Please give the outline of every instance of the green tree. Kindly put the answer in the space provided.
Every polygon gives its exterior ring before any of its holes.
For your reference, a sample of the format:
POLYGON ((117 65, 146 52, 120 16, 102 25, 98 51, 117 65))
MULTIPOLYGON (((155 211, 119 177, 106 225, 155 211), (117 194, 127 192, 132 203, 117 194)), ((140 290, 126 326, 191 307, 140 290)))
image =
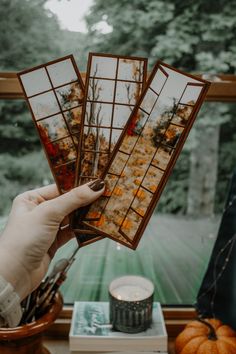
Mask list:
MULTIPOLYGON (((62 50, 60 40, 60 35, 61 31, 59 25, 55 16, 43 7, 47 0, 2 0, 0 3, 0 45, 1 49, 0 56, 0 71, 19 71, 42 63, 56 58, 61 55, 62 50)), ((1 199, 0 216, 8 211, 12 198, 21 191, 45 183, 51 178, 49 169, 41 151, 38 136, 35 130, 28 108, 23 100, 14 101, 8 100, 2 100, 0 103, 0 157, 1 173, 0 183, 1 199)))
MULTIPOLYGON (((143 55, 148 57, 151 64, 160 59, 189 72, 218 73, 235 73, 236 65, 236 24, 235 20, 236 12, 236 3, 232 0, 225 2, 221 0, 214 1, 170 0, 135 0, 131 2, 127 0, 116 1, 112 0, 105 1, 95 0, 87 19, 89 31, 89 41, 94 46, 94 50, 118 53, 129 55, 143 55), (99 30, 99 24, 105 20, 113 29, 110 33, 102 34, 99 30)), ((197 214, 201 213, 212 214, 214 210, 214 199, 216 188, 218 165, 218 150, 221 124, 232 124, 233 116, 229 114, 229 110, 220 105, 207 104, 202 115, 198 117, 192 137, 188 142, 187 155, 189 162, 189 167, 187 171, 183 157, 179 159, 173 175, 168 184, 168 188, 163 195, 160 205, 161 209, 169 212, 172 204, 174 211, 186 211, 190 214, 197 214), (208 156, 206 160, 202 158, 207 151, 208 156), (181 196, 176 203, 176 195, 181 196), (212 165, 209 171, 209 160, 212 165)))
POLYGON ((0 12, 1 16, 0 27, 0 45, 1 49, 0 56, 0 70, 10 71, 21 70, 28 67, 37 65, 52 59, 60 55, 60 48, 59 44, 60 40, 60 28, 56 17, 48 10, 46 10, 44 6, 47 0, 1 0, 0 5, 0 12))

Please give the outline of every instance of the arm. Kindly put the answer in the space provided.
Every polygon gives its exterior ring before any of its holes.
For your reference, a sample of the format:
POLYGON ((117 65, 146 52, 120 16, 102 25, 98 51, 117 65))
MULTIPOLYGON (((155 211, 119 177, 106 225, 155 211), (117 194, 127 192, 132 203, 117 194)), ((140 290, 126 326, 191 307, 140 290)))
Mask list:
MULTIPOLYGON (((46 273, 51 259, 58 248, 71 239, 74 235, 68 224, 68 215, 74 210, 80 207, 90 204, 100 196, 104 190, 104 181, 98 180, 76 188, 63 195, 59 195, 56 185, 52 185, 26 192, 16 197, 13 203, 8 222, 4 231, 0 238, 0 312, 1 310, 1 298, 3 310, 1 317, 5 317, 4 312, 6 308, 4 293, 4 281, 12 287, 14 294, 14 301, 20 302, 39 285, 46 273), (63 229, 60 225, 64 225, 63 229)), ((8 291, 12 293, 8 286, 8 291)))

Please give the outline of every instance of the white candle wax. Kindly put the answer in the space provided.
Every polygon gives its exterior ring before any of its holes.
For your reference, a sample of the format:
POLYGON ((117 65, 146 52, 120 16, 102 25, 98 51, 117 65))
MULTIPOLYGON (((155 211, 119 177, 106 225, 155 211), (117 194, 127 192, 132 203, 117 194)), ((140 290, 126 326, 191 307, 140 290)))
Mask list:
POLYGON ((118 300, 129 301, 139 301, 149 297, 150 295, 150 291, 138 285, 122 285, 114 289, 113 290, 113 296, 117 298, 118 300))

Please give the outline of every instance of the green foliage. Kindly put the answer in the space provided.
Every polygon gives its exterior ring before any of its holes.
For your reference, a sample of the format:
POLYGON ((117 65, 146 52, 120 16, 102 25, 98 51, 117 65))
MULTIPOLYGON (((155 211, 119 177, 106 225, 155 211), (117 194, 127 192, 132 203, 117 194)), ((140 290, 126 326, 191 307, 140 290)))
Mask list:
POLYGON ((4 215, 9 211, 12 201, 17 194, 26 190, 35 188, 47 184, 52 181, 52 177, 46 160, 44 154, 40 151, 35 151, 19 156, 14 156, 8 153, 0 154, 0 188, 1 194, 0 215, 4 215))
POLYGON ((89 39, 92 41, 92 45, 98 50, 120 54, 149 56, 152 48, 154 47, 156 41, 155 36, 156 33, 163 33, 168 22, 170 22, 173 18, 173 5, 163 1, 152 1, 136 0, 131 2, 126 0, 120 1, 110 0, 105 2, 101 0, 97 0, 92 7, 90 13, 87 17, 87 21, 90 34, 89 39), (97 24, 105 20, 113 29, 112 33, 101 35, 97 29, 97 24))
MULTIPOLYGON (((87 19, 89 31, 88 40, 94 51, 109 52, 128 55, 140 55, 147 56, 152 66, 158 58, 189 72, 198 72, 218 74, 223 73, 236 73, 236 2, 232 0, 226 2, 221 0, 214 1, 170 0, 136 0, 131 2, 127 0, 116 1, 112 0, 105 1, 101 0, 95 0, 87 19), (113 29, 110 33, 102 34, 98 26, 101 21, 107 22, 113 29)), ((185 212, 188 188, 189 164, 189 155, 196 146, 196 135, 194 129, 205 129, 209 126, 215 125, 222 125, 219 153, 219 172, 216 197, 216 212, 220 211, 224 202, 227 182, 235 163, 235 136, 231 133, 235 131, 233 110, 228 105, 211 103, 207 103, 203 108, 187 141, 184 152, 180 156, 159 203, 158 209, 167 212, 185 212)))
POLYGON ((19 155, 28 151, 39 149, 40 145, 38 136, 28 108, 26 105, 25 101, 18 100, 14 101, 10 100, 2 100, 0 103, 0 138, 0 147, 1 153, 10 153, 14 155, 19 155))
MULTIPOLYGON (((10 207, 12 199, 20 192, 44 184, 50 178, 51 174, 44 156, 41 152, 41 149, 38 136, 28 109, 25 102, 19 100, 15 101, 11 100, 0 100, 0 192, 1 198, 0 211, 0 215, 6 214, 10 207)), ((22 70, 27 67, 33 66, 60 56, 62 49, 60 46, 60 28, 55 16, 44 8, 45 0, 2 0, 0 3, 0 12, 1 16, 0 27, 0 71, 9 71, 22 70)))
POLYGON ((178 160, 167 183, 167 185, 162 194, 160 200, 156 209, 157 212, 162 211, 160 212, 166 213, 185 214, 187 206, 188 181, 189 169, 189 153, 185 147, 180 155, 178 160))
POLYGON ((115 52, 123 54, 144 55, 148 56, 152 63, 159 59, 163 59, 170 63, 191 71, 224 72, 234 72, 236 67, 235 51, 236 47, 236 24, 235 20, 236 12, 236 3, 232 0, 225 2, 221 0, 215 1, 209 1, 199 0, 195 2, 188 0, 181 1, 177 0, 136 0, 131 2, 127 0, 119 1, 111 0, 107 1, 95 0, 87 19, 90 39, 96 50, 115 52), (97 24, 102 21, 106 21, 114 30, 110 33, 103 35, 99 32, 97 24))
POLYGON ((60 37, 60 28, 56 17, 50 12, 43 7, 47 0, 1 0, 0 5, 0 12, 1 16, 0 27, 0 46, 1 50, 0 55, 0 70, 21 70, 27 67, 33 66, 52 59, 60 55, 60 49, 59 45, 60 37))

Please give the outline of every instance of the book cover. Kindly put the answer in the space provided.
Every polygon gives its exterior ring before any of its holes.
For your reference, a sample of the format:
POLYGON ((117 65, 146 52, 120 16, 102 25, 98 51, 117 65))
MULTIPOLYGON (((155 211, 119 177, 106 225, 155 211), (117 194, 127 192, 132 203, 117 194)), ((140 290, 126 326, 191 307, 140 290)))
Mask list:
POLYGON ((167 345, 168 339, 160 303, 156 302, 153 303, 153 318, 151 327, 145 331, 135 334, 131 334, 115 331, 113 330, 111 325, 109 322, 109 302, 75 302, 74 307, 72 321, 69 338, 71 351, 84 352, 122 352, 126 351, 153 352, 167 352, 167 345))

